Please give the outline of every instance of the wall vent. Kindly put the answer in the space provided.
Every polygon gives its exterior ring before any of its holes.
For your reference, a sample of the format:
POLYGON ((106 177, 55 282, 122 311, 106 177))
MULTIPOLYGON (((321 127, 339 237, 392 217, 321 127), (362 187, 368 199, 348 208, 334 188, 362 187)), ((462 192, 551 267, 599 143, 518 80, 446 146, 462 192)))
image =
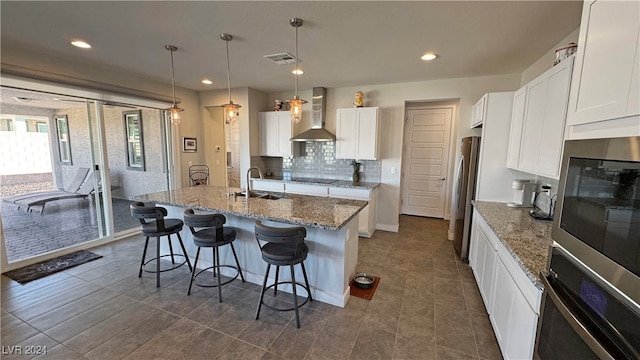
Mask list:
MULTIPOLYGON (((295 56, 289 53, 279 53, 277 54, 265 55, 263 57, 279 65, 293 64, 297 63, 296 62, 295 56)), ((302 62, 302 61, 298 59, 298 62, 302 62)))

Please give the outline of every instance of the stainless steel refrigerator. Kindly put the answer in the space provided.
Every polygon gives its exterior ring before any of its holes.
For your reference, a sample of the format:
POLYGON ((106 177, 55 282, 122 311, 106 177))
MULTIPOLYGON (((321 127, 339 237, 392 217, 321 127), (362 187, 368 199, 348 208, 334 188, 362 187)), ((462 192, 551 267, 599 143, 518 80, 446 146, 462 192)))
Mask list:
POLYGON ((454 242, 454 247, 458 255, 464 262, 468 259, 472 209, 471 201, 474 199, 475 193, 477 174, 477 168, 480 146, 480 137, 475 136, 463 138, 461 142, 461 155, 458 160, 456 172, 456 182, 453 195, 453 202, 454 212, 453 221, 455 221, 454 242))

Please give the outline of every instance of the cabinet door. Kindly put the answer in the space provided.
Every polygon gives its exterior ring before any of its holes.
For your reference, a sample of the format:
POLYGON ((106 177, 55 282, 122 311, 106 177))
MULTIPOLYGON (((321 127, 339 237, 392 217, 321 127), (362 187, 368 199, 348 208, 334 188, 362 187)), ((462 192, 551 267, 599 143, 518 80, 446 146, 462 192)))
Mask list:
POLYGON ((477 236, 475 240, 477 241, 476 258, 476 278, 481 295, 488 313, 490 313, 493 294, 493 279, 497 256, 495 249, 491 245, 490 241, 488 240, 487 235, 481 227, 477 227, 477 236))
POLYGON ((357 148, 355 158, 362 160, 377 160, 378 138, 377 134, 378 126, 378 108, 359 108, 357 111, 357 123, 358 125, 356 135, 357 140, 356 144, 357 148))
POLYGON ((537 314, 531 309, 522 294, 515 287, 514 290, 510 307, 511 312, 510 319, 509 339, 506 351, 506 358, 513 359, 531 359, 533 355, 538 318, 537 314))
POLYGON ((278 133, 277 112, 263 112, 259 114, 260 124, 261 146, 261 156, 278 156, 278 133))
POLYGON ((537 169, 542 131, 542 127, 544 123, 545 104, 548 84, 546 77, 542 76, 529 83, 526 87, 526 99, 525 112, 522 135, 522 144, 520 150, 520 169, 535 173, 537 169))
POLYGON ((514 93, 514 97, 509 142, 507 160, 507 167, 514 169, 519 168, 519 159, 522 135, 526 97, 526 87, 524 87, 514 93))
POLYGON ((547 78, 547 92, 545 102, 545 111, 542 125, 538 157, 537 173, 548 177, 555 178, 559 177, 561 157, 562 153, 569 91, 573 58, 569 58, 562 63, 556 66, 547 78))
POLYGON ((482 97, 473 105, 472 110, 471 129, 482 125, 484 120, 485 110, 487 96, 486 94, 482 97))
POLYGON ((509 340, 509 335, 511 324, 511 317, 514 293, 513 281, 509 276, 508 272, 501 261, 497 261, 494 281, 495 285, 495 289, 492 307, 490 313, 490 319, 492 323, 496 337, 501 348, 504 354, 506 351, 506 345, 509 340))
POLYGON ((639 114, 637 108, 627 109, 638 45, 637 41, 640 30, 640 1, 601 1, 584 1, 576 64, 576 74, 571 93, 571 105, 569 110, 568 125, 575 125, 639 114))
POLYGON ((288 112, 277 112, 277 125, 277 144, 276 142, 278 156, 287 157, 292 157, 292 143, 290 139, 292 136, 292 125, 291 118, 288 112))
POLYGON ((356 109, 337 109, 336 126, 336 158, 343 159, 355 159, 357 151, 357 141, 356 136, 358 129, 356 109))

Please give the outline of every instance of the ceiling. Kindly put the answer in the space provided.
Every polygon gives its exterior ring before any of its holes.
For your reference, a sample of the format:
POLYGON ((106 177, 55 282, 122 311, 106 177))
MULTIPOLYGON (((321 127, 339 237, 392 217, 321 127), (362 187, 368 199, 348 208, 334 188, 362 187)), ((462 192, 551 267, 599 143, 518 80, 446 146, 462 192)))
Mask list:
POLYGON ((176 85, 195 90, 227 89, 225 42, 219 38, 221 33, 231 34, 234 38, 229 44, 232 87, 249 87, 266 92, 291 91, 294 85, 292 70, 295 65, 277 65, 263 58, 264 55, 287 52, 295 55, 295 29, 289 25, 289 18, 296 17, 303 19, 304 25, 298 29, 300 66, 306 72, 298 78, 300 90, 316 86, 339 87, 515 73, 523 71, 579 26, 582 1, 420 1, 416 2, 384 1, 328 1, 0 1, 2 54, 14 48, 25 48, 40 53, 142 76, 167 83, 171 82, 170 52, 164 49, 165 43, 179 47, 174 54, 176 85), (68 43, 77 37, 89 42, 93 47, 87 50, 73 47, 68 43), (429 63, 419 59, 425 52, 435 52, 440 57, 429 63), (201 85, 202 78, 212 79, 213 85, 201 85))

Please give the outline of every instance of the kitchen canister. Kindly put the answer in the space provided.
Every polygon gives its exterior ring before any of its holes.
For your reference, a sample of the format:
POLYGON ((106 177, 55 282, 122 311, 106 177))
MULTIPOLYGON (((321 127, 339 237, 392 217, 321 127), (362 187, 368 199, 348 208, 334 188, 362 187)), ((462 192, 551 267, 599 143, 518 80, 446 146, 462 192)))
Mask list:
POLYGON ((555 50, 555 57, 554 66, 566 59, 577 51, 577 44, 572 42, 567 45, 563 47, 559 48, 555 50))

